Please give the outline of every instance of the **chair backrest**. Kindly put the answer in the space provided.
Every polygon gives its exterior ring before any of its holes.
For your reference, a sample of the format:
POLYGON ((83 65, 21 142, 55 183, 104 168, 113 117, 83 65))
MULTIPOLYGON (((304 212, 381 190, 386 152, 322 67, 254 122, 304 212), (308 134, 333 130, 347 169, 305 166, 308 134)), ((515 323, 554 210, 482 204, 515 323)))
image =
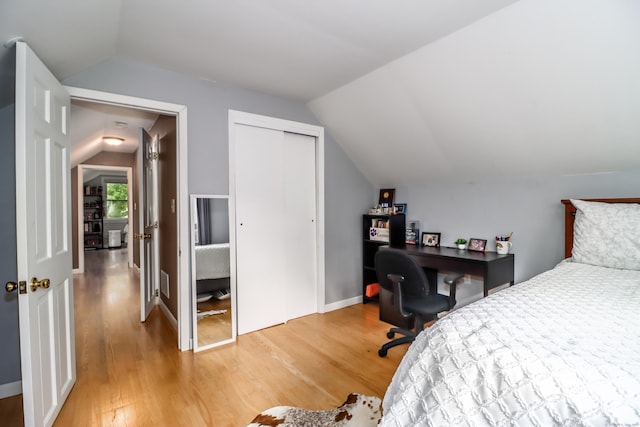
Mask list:
POLYGON ((387 278, 388 274, 396 274, 404 277, 402 288, 404 296, 423 296, 429 294, 429 284, 425 272, 419 264, 405 252, 400 250, 389 248, 383 248, 378 251, 375 256, 375 264, 378 281, 383 288, 392 292, 394 291, 392 282, 387 278))

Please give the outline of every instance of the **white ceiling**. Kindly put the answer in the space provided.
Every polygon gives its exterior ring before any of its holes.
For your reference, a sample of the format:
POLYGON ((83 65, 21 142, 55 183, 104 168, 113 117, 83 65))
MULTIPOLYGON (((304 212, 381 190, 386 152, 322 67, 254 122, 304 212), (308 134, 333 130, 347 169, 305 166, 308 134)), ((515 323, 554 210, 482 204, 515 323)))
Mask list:
POLYGON ((74 167, 102 151, 107 151, 131 153, 138 148, 140 128, 149 129, 157 119, 158 115, 140 110, 74 100, 71 105, 71 125, 70 132, 72 148, 71 153, 71 163, 74 167), (125 142, 118 146, 112 146, 103 141, 104 136, 113 136, 123 138, 125 142))
MULTIPOLYGON (((0 40, 22 35, 60 80, 116 56, 226 84, 235 85, 307 103, 332 136, 369 180, 379 186, 400 186, 455 179, 542 174, 590 173, 640 168, 640 84, 640 3, 630 0, 430 0, 124 0, 0 0, 0 40)), ((71 130, 80 138, 95 141, 99 134, 114 131, 107 126, 116 116, 96 117, 97 127, 71 130)), ((106 114, 75 105, 73 114, 106 114)))
POLYGON ((0 39, 4 41, 13 36, 22 36, 59 79, 63 79, 113 56, 119 56, 216 81, 228 83, 288 98, 309 101, 357 78, 388 62, 471 23, 516 0, 405 0, 401 2, 386 0, 111 0, 1 0, 0 39))

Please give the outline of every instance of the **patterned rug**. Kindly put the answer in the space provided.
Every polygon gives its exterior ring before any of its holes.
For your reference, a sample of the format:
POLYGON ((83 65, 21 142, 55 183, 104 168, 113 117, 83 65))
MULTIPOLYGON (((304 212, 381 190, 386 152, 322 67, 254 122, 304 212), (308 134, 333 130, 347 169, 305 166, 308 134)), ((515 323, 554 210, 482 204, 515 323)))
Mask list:
POLYGON ((360 427, 376 427, 382 417, 381 398, 352 393, 342 405, 335 409, 323 410, 311 410, 288 406, 279 406, 268 409, 257 415, 247 427, 257 427, 261 426, 274 427, 327 427, 331 426, 360 427))

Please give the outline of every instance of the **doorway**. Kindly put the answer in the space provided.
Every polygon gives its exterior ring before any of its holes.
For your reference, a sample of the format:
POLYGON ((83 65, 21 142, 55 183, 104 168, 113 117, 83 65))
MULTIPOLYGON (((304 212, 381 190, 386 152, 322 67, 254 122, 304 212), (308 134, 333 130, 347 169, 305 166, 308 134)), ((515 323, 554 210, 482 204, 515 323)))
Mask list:
MULTIPOLYGON (((176 235, 177 270, 175 282, 181 284, 177 289, 177 295, 175 325, 178 331, 178 347, 181 351, 190 349, 190 324, 189 293, 188 280, 189 268, 188 257, 180 257, 181 248, 188 248, 189 231, 188 224, 187 155, 187 140, 186 136, 187 122, 187 110, 185 106, 145 99, 73 87, 65 87, 71 96, 71 100, 78 100, 118 106, 140 110, 145 110, 164 115, 175 117, 176 138, 175 171, 176 193, 174 206, 175 214, 175 220, 174 224, 176 235)), ((134 220, 130 228, 130 235, 138 233, 136 229, 137 225, 134 220)), ((137 244, 132 241, 131 247, 137 244)))
POLYGON ((108 240, 110 230, 121 230, 120 246, 127 248, 127 263, 129 268, 134 268, 134 256, 132 242, 132 234, 127 230, 134 230, 133 223, 135 219, 131 215, 127 216, 126 221, 110 219, 107 211, 103 212, 95 212, 94 204, 99 203, 103 205, 108 202, 104 176, 111 177, 118 175, 123 175, 127 186, 127 211, 132 214, 134 212, 133 205, 135 199, 132 168, 119 166, 80 164, 78 170, 77 189, 71 189, 77 192, 78 208, 77 212, 78 226, 76 243, 78 256, 78 268, 73 273, 85 273, 85 251, 93 246, 97 249, 107 249, 114 246, 108 240), (87 233, 96 233, 100 233, 99 238, 88 242, 87 233), (100 196, 90 194, 90 188, 101 187, 100 196), (99 213, 99 222, 94 218, 85 219, 91 215, 99 213), (100 202, 96 201, 95 197, 101 197, 100 202), (89 199, 88 195, 94 198, 89 199))

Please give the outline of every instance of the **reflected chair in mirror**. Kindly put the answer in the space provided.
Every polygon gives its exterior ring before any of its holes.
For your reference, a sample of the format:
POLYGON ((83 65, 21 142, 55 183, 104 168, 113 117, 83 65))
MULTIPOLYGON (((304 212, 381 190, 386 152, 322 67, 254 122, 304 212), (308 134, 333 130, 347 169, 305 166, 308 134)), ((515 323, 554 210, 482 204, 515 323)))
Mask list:
POLYGON ((415 338, 424 328, 424 323, 437 318, 438 313, 451 310, 455 305, 456 286, 458 281, 465 276, 461 274, 452 274, 445 277, 444 281, 449 285, 450 291, 448 296, 437 293, 429 293, 429 283, 426 274, 420 265, 404 251, 390 248, 385 248, 378 251, 375 256, 375 266, 378 280, 381 287, 393 293, 393 307, 403 318, 407 319, 414 316, 414 330, 393 327, 387 332, 387 336, 390 340, 397 334, 405 335, 386 343, 378 350, 379 357, 385 357, 389 349, 398 345, 412 342, 415 338))

